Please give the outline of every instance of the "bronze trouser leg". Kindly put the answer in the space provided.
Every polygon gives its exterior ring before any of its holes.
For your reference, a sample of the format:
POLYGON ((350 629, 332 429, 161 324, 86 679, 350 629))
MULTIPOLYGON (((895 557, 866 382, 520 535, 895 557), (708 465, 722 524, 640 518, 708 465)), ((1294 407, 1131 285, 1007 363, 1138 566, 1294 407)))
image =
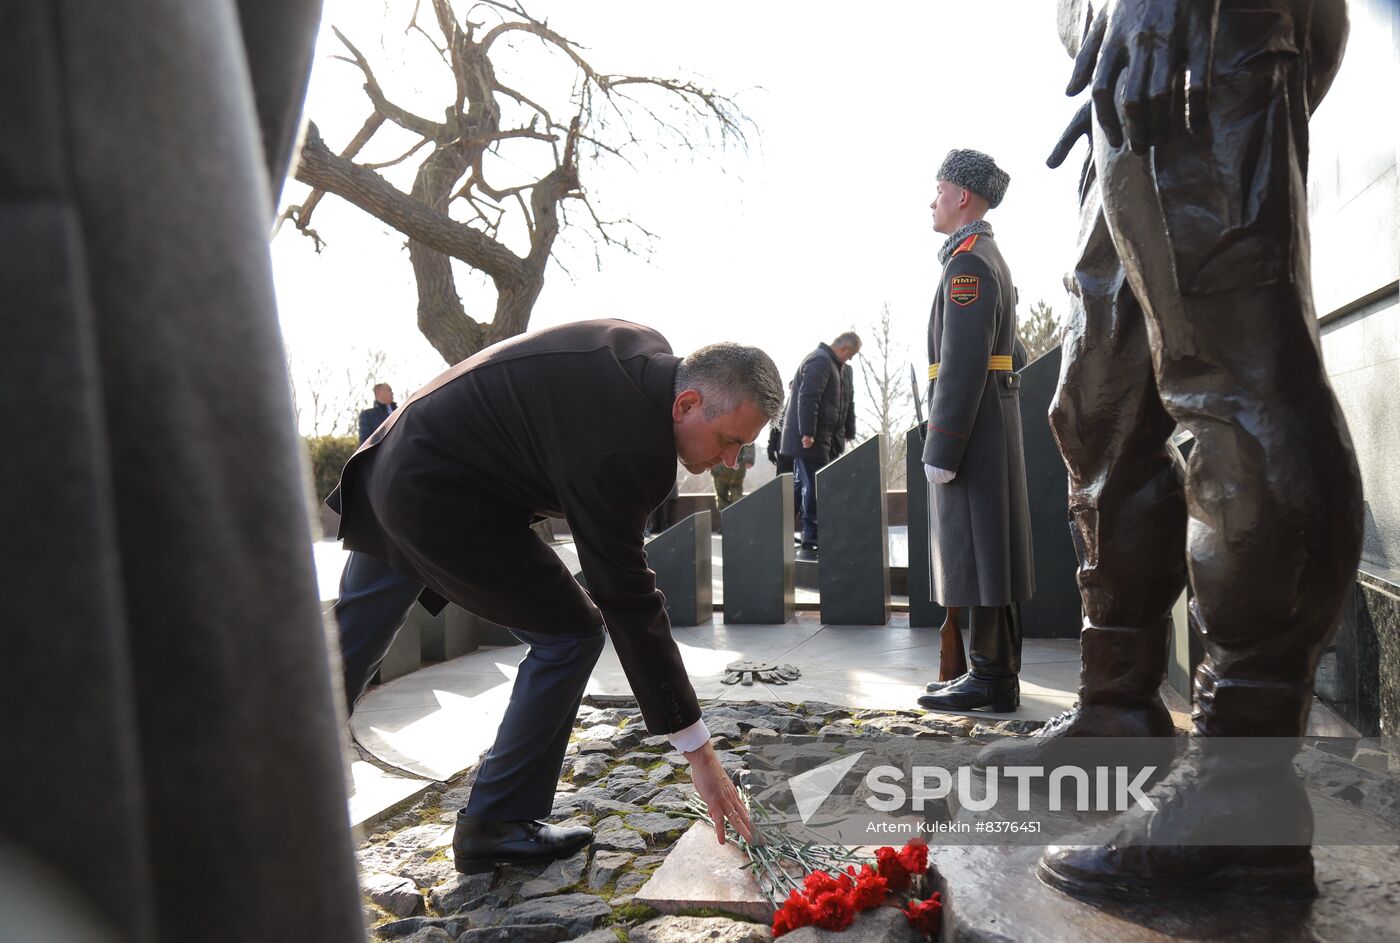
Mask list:
POLYGON ((1061 376, 1049 420, 1068 470, 1071 531, 1079 561, 1078 580, 1088 628, 1099 627, 1154 633, 1165 650, 1169 611, 1185 587, 1185 515, 1179 454, 1168 440, 1176 424, 1159 402, 1142 310, 1127 283, 1104 216, 1100 190, 1091 167, 1082 202, 1079 256, 1069 286, 1071 317, 1064 336, 1061 376))
POLYGON ((1298 82, 1292 60, 1243 56, 1218 63, 1230 81, 1217 77, 1209 115, 1232 125, 1197 135, 1178 135, 1148 159, 1108 146, 1095 127, 1095 159, 1110 199, 1105 216, 1136 296, 1143 301, 1158 388, 1167 412, 1196 436, 1186 475, 1187 557, 1195 596, 1192 615, 1203 636, 1207 656, 1197 674, 1197 730, 1212 735, 1298 736, 1304 728, 1318 658, 1337 622, 1359 558, 1362 519, 1359 474, 1346 425, 1323 369, 1310 288, 1305 192, 1297 155, 1306 155, 1306 127, 1276 88, 1298 82), (1248 242, 1235 232, 1214 231, 1216 250, 1233 264, 1193 271, 1183 265, 1209 234, 1202 223, 1252 211, 1261 217, 1248 242), (1175 257, 1168 224, 1173 226, 1182 257, 1175 257), (1186 199, 1199 210, 1183 212, 1186 199))

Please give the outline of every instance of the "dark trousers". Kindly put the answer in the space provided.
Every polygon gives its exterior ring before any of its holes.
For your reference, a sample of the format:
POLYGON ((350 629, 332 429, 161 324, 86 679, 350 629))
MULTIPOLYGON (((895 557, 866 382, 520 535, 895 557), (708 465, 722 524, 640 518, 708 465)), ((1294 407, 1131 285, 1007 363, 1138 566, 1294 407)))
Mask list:
POLYGON ((816 474, 823 464, 798 457, 793 460, 799 494, 799 509, 803 543, 818 543, 816 474))
POLYGON ((397 572, 381 559, 364 553, 350 552, 341 577, 339 594, 334 610, 339 630, 344 689, 348 715, 353 713, 355 703, 362 694, 385 657, 413 604, 424 588, 421 584, 397 572))
MULTIPOLYGON (((570 732, 586 685, 604 645, 605 635, 601 626, 581 635, 558 635, 510 630, 530 650, 520 663, 511 698, 494 743, 479 770, 468 805, 469 814, 493 821, 517 821, 541 818, 549 815, 570 732)), ((353 712, 354 704, 383 660, 423 585, 393 570, 387 563, 370 555, 352 552, 342 574, 340 594, 334 609, 338 623, 348 712, 353 712)))

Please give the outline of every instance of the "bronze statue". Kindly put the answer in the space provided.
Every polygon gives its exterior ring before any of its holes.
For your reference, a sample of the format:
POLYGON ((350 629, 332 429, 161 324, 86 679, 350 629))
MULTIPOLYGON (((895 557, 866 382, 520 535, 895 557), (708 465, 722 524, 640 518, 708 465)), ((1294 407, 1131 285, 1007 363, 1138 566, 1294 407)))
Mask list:
POLYGON ((1062 33, 1075 60, 1070 95, 1092 85, 1093 119, 1086 104, 1050 158, 1057 167, 1080 134, 1090 134, 1093 148, 1081 182, 1082 229, 1060 385, 1050 418, 1070 476, 1069 504, 1084 612, 1080 702, 1034 737, 990 747, 979 761, 997 766, 1048 759, 1068 737, 1153 736, 1169 751, 1170 717, 1156 694, 1165 673, 1170 608, 1191 579, 1190 620, 1204 642, 1205 658, 1195 674, 1194 736, 1182 762, 1148 794, 1159 808, 1045 852, 1040 877, 1064 890, 1120 896, 1182 888, 1312 891, 1312 818, 1302 784, 1290 763, 1308 719, 1317 660, 1334 631, 1359 559, 1363 515, 1359 473, 1344 419, 1323 369, 1310 283, 1306 192, 1309 116, 1336 75, 1348 24, 1342 0, 1061 0, 1062 33), (1222 835, 1255 835, 1272 823, 1278 847, 1218 844, 1222 835), (1196 440, 1185 469, 1168 437, 1180 423, 1196 440), (1274 738, 1267 753, 1245 756, 1236 737, 1274 738))

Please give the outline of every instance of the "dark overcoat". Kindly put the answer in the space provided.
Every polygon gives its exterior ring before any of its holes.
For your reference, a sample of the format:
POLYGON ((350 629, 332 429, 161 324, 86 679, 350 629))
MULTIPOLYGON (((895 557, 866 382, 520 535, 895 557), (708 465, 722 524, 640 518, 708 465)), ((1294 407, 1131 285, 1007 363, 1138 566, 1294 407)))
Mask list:
POLYGON ((929 417, 923 463, 958 473, 949 484, 929 485, 931 586, 933 599, 945 606, 999 606, 1028 599, 1035 589, 1019 398, 1019 376, 1009 368, 1016 335, 1015 294, 1009 269, 990 235, 970 236, 955 251, 944 268, 930 317, 928 339, 929 364, 937 366, 937 377, 928 383, 929 417), (991 369, 993 356, 1007 358, 1003 369, 991 369))
POLYGON ((803 361, 793 381, 784 417, 780 452, 784 455, 801 458, 816 465, 826 464, 833 457, 830 446, 831 438, 837 433, 841 407, 841 365, 829 344, 821 343, 803 361), (812 436, 815 443, 809 448, 803 448, 801 441, 804 436, 812 436))
POLYGON ((361 444, 368 439, 374 431, 397 406, 397 404, 385 404, 377 402, 359 413, 358 422, 359 440, 361 444))
POLYGON ((346 464, 340 487, 326 502, 342 514, 340 533, 347 548, 374 554, 427 587, 423 601, 432 610, 445 599, 501 625, 533 632, 571 635, 605 624, 650 731, 677 732, 700 718, 700 712, 643 548, 643 531, 649 515, 669 494, 675 481, 677 457, 671 413, 678 360, 660 333, 625 321, 583 321, 524 335, 487 348, 440 375, 393 412, 346 464), (564 517, 570 525, 588 588, 587 593, 529 525, 541 515, 564 517))

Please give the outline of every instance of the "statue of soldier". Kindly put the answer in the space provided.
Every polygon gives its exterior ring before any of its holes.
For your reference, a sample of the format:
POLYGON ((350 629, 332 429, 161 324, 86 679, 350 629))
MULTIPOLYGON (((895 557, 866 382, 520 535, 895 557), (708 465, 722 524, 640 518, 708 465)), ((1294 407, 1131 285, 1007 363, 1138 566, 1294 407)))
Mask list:
POLYGON ((1292 761, 1309 714, 1318 659, 1335 628, 1359 558, 1363 519, 1359 474, 1347 427, 1324 372, 1310 285, 1306 192, 1308 120, 1337 72, 1348 28, 1342 0, 1061 0, 1061 32, 1075 61, 1070 95, 1092 84, 1093 116, 1085 105, 1049 160, 1057 167, 1080 134, 1091 134, 1092 152, 1081 183, 1082 227, 1062 373, 1050 420, 1069 471, 1069 504, 1084 614, 1080 702, 1033 737, 989 747, 978 762, 999 766, 1052 759, 1057 743, 1083 736, 1167 737, 1172 723, 1157 694, 1165 673, 1171 607, 1191 579, 1189 617, 1206 650, 1194 679, 1194 738, 1179 764, 1147 794, 1157 810, 1132 814, 1044 853, 1038 871, 1045 881, 1070 892, 1132 897, 1174 889, 1312 892, 1312 814, 1292 761), (1196 440, 1186 466, 1168 440, 1178 423, 1196 440))

